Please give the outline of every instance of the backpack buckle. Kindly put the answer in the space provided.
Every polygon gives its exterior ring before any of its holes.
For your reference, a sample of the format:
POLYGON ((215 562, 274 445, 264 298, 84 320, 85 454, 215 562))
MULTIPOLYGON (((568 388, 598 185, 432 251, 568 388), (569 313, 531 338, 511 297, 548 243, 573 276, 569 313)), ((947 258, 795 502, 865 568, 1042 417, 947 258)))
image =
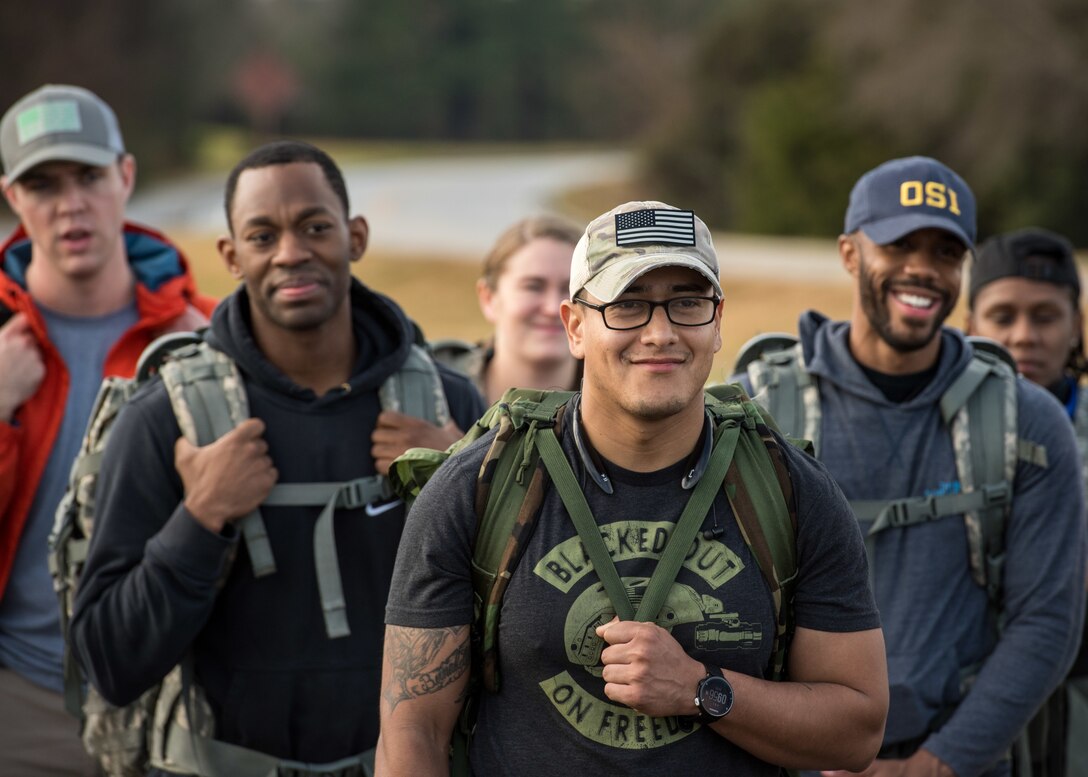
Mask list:
POLYGON ((336 503, 337 507, 348 509, 354 509, 362 507, 369 503, 376 495, 369 486, 371 485, 366 479, 356 479, 342 485, 338 493, 336 503))
POLYGON ((897 501, 887 505, 887 524, 894 527, 899 527, 905 525, 908 519, 908 515, 906 505, 901 501, 897 501))
POLYGON ((934 495, 916 500, 901 500, 890 503, 887 507, 887 525, 895 527, 902 527, 925 521, 932 520, 938 516, 937 500, 934 495))
POLYGON ((981 491, 985 507, 993 507, 1006 504, 1011 500, 1011 487, 1008 482, 1004 481, 997 484, 985 484, 979 490, 981 491))

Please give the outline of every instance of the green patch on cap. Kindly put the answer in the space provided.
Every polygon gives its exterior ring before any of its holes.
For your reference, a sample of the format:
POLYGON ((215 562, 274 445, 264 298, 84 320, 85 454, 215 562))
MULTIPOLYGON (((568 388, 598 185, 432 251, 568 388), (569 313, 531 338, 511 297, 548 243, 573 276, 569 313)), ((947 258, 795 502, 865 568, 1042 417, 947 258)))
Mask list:
POLYGON ((82 128, 78 106, 75 100, 62 100, 43 103, 29 107, 18 115, 16 119, 18 141, 21 146, 45 135, 66 132, 79 132, 82 128))

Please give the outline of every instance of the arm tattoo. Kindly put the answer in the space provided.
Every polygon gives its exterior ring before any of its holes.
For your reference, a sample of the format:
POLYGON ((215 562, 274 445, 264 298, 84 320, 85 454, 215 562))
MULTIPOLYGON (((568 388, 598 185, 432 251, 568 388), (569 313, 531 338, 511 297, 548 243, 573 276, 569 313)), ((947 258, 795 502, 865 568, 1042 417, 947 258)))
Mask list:
MULTIPOLYGON (((392 674, 382 694, 392 710, 402 701, 435 693, 461 678, 469 668, 469 643, 467 626, 433 629, 387 627, 386 657, 392 674)), ((458 704, 462 700, 462 694, 457 699, 458 704)))

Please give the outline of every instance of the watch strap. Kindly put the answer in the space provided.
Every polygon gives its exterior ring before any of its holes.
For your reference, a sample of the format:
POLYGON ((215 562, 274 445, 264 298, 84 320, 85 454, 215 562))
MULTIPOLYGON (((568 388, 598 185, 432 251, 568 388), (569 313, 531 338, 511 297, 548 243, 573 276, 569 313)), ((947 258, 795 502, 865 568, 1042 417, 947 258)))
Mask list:
POLYGON ((722 719, 724 715, 712 715, 706 712, 701 703, 702 690, 704 684, 709 678, 720 677, 728 684, 728 680, 725 678, 723 670, 719 667, 703 661, 703 663, 706 674, 696 687, 695 702, 698 712, 695 718, 700 724, 708 725, 722 719))

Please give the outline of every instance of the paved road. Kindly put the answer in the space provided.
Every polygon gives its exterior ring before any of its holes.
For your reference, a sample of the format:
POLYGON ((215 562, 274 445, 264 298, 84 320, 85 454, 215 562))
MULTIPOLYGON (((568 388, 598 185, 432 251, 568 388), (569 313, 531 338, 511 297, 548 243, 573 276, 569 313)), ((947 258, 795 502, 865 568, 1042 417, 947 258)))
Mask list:
MULTIPOLYGON (((354 212, 366 214, 371 226, 371 251, 412 255, 480 259, 501 231, 523 216, 548 210, 555 197, 565 190, 589 184, 622 181, 631 175, 634 163, 631 154, 617 151, 466 156, 393 160, 346 166, 344 171, 354 212)), ((833 237, 823 240, 801 240, 716 234, 715 241, 721 260, 722 276, 782 278, 812 282, 839 282, 847 277, 839 266, 833 237)), ((218 234, 225 230, 222 200, 225 175, 218 175, 174 181, 139 192, 129 207, 129 217, 169 232, 174 230, 218 234)), ((13 226, 9 216, 0 226, 4 234, 13 226)))
MULTIPOLYGON (((344 169, 353 212, 365 214, 371 226, 371 250, 479 257, 503 229, 523 216, 547 210, 553 198, 567 188, 602 182, 621 181, 630 175, 633 160, 624 152, 566 152, 515 156, 499 155, 400 160, 353 165, 344 169)), ((223 176, 168 184, 135 197, 129 212, 132 217, 166 230, 171 228, 215 233, 225 229, 222 201, 223 176)))

